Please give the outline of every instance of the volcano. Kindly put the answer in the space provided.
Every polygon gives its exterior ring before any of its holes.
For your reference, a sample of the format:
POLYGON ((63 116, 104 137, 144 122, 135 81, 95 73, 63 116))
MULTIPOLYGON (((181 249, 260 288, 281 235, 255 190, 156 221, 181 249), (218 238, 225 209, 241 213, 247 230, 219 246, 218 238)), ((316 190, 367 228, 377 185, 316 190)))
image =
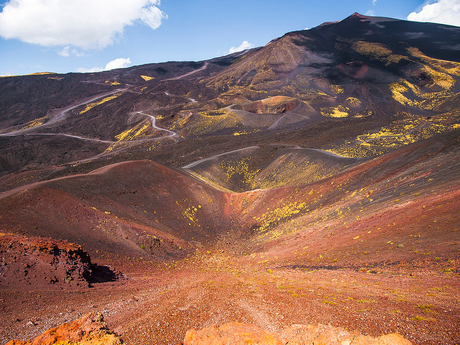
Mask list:
POLYGON ((46 74, 0 78, 0 267, 1 341, 33 339, 48 329, 75 320, 91 312, 104 312, 106 324, 128 344, 181 343, 189 330, 237 322, 277 334, 295 324, 328 325, 375 337, 395 332, 414 344, 458 344, 460 340, 459 274, 460 250, 460 27, 365 16, 355 13, 346 19, 307 30, 291 32, 261 47, 205 61, 157 63, 90 74, 46 74))

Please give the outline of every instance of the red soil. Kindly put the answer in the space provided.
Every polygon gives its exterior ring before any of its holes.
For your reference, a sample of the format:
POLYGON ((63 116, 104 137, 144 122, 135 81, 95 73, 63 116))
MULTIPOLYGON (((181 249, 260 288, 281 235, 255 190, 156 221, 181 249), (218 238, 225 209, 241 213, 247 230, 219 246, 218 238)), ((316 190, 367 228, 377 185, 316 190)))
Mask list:
POLYGON ((109 282, 74 290, 47 288, 11 288, 2 284, 0 291, 2 318, 1 341, 30 339, 46 330, 95 310, 104 311, 108 324, 127 344, 176 343, 183 341, 187 330, 234 322, 250 323, 275 333, 294 324, 321 324, 344 328, 374 337, 396 332, 416 344, 456 344, 460 342, 459 274, 459 175, 458 144, 454 141, 426 141, 366 162, 323 180, 308 185, 238 193, 220 192, 184 174, 147 161, 130 162, 100 170, 92 174, 63 178, 4 194, 0 201, 3 230, 70 240, 83 246, 99 264, 108 264, 126 274, 131 279, 121 282, 109 282))

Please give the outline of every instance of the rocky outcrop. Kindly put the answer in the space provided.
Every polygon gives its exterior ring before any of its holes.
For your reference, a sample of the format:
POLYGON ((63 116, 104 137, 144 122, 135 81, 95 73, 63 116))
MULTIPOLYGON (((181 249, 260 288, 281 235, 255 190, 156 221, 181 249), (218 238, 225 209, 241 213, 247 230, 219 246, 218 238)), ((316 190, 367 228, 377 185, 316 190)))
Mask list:
POLYGON ((285 344, 280 340, 276 334, 264 330, 254 325, 238 323, 229 323, 219 326, 215 325, 215 326, 205 328, 199 331, 192 329, 187 332, 184 341, 184 345, 194 345, 207 344, 224 345, 254 344, 277 345, 281 345, 285 344))
POLYGON ((6 234, 0 233, 0 286, 6 286, 37 287, 51 285, 72 287, 87 286, 92 283, 110 281, 123 277, 121 273, 114 271, 108 267, 92 264, 89 254, 83 250, 81 246, 64 241, 48 239, 37 237, 28 237, 12 234, 6 234))
POLYGON ((58 327, 49 330, 36 338, 32 341, 24 341, 12 340, 5 345, 55 345, 59 344, 78 345, 116 345, 123 344, 120 338, 108 329, 101 313, 90 313, 73 322, 64 324, 58 327))
POLYGON ((287 344, 292 345, 411 345, 411 342, 407 340, 400 335, 395 333, 380 336, 376 338, 369 336, 362 335, 358 332, 354 331, 348 331, 344 329, 325 325, 294 325, 285 329, 281 332, 277 334, 263 330, 259 326, 237 323, 230 323, 220 326, 214 326, 205 328, 199 331, 193 329, 188 331, 184 340, 184 345, 202 345, 206 344, 223 345, 263 344, 268 345, 283 345, 287 344))

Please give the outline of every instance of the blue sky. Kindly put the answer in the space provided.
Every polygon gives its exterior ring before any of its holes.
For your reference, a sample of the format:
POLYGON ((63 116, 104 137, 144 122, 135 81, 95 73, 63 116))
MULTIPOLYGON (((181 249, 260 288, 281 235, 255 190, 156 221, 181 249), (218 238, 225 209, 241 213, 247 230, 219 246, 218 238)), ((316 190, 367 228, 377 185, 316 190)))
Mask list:
POLYGON ((310 0, 234 0, 230 1, 208 0, 72 0, 0 0, 0 75, 20 75, 44 71, 57 73, 98 71, 113 68, 168 61, 199 61, 227 54, 231 51, 256 46, 263 46, 271 40, 291 31, 314 27, 324 22, 341 20, 355 12, 363 14, 413 20, 440 22, 460 26, 460 0, 357 0, 353 1, 333 0, 314 1, 310 0))

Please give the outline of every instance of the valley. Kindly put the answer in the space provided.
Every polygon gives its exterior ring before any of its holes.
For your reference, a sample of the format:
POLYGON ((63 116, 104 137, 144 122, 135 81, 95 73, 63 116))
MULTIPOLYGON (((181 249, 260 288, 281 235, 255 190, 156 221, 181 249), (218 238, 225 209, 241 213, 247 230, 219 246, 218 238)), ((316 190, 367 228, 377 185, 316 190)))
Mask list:
POLYGON ((174 344, 185 342, 187 331, 238 322, 257 326, 278 336, 293 325, 328 325, 375 337, 396 332, 413 344, 456 344, 460 342, 460 286, 459 281, 460 231, 460 58, 451 47, 460 44, 460 28, 353 14, 344 20, 288 34, 262 47, 202 62, 168 62, 95 73, 57 75, 53 74, 0 78, 0 298, 1 315, 0 342, 31 340, 49 329, 77 319, 90 312, 101 312, 108 326, 126 344, 174 344))

